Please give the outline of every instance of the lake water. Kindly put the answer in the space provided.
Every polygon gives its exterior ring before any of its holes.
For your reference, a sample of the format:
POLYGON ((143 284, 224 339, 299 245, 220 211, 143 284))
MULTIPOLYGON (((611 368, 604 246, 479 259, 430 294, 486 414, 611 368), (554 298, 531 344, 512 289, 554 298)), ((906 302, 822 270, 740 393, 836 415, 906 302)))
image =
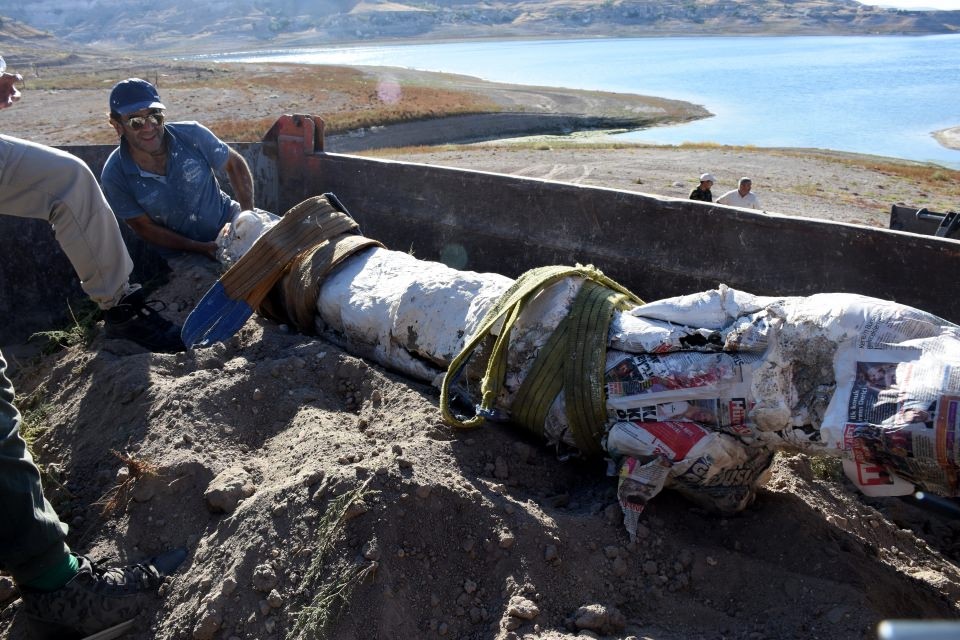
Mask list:
POLYGON ((933 131, 960 125, 960 35, 916 37, 760 37, 626 38, 589 40, 501 41, 336 47, 233 54, 214 57, 224 61, 282 61, 323 64, 382 65, 466 74, 493 81, 633 93, 680 99, 703 105, 716 116, 688 124, 617 135, 622 140, 675 144, 689 141, 744 145, 824 148, 934 162, 960 169, 960 151, 943 148, 931 135, 933 131))

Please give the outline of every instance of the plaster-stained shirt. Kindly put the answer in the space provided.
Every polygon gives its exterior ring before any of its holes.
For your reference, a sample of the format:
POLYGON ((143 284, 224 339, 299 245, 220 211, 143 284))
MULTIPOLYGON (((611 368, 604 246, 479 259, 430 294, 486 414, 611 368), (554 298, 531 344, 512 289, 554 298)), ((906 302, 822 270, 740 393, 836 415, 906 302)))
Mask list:
POLYGON ((166 175, 161 176, 141 170, 134 162, 125 139, 109 156, 102 171, 101 180, 104 193, 116 216, 123 221, 146 214, 155 222, 193 240, 205 242, 213 240, 239 207, 220 187, 214 172, 224 168, 229 157, 229 148, 207 128, 196 122, 165 123, 165 135, 167 139, 167 154, 166 175))

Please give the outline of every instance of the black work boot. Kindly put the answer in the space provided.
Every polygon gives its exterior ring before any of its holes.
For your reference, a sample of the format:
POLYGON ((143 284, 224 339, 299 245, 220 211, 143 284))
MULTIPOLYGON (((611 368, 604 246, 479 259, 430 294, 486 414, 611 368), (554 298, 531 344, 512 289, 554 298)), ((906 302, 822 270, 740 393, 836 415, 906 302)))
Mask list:
POLYGON ((23 604, 21 611, 27 618, 32 640, 108 640, 119 637, 134 627, 137 615, 148 607, 164 577, 171 574, 186 558, 186 549, 178 548, 164 553, 146 563, 117 568, 102 568, 93 564, 86 556, 77 556, 80 566, 78 574, 58 590, 51 592, 38 592, 25 588, 20 588, 23 604))
POLYGON ((180 328, 161 316, 145 299, 142 288, 128 294, 114 307, 104 312, 106 337, 127 339, 153 352, 175 353, 186 350, 180 336, 180 328))

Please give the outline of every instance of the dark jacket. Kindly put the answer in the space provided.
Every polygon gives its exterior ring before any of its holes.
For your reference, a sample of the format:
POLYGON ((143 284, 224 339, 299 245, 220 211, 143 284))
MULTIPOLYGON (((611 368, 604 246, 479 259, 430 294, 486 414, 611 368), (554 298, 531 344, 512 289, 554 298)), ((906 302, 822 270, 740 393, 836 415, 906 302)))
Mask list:
POLYGON ((712 193, 710 189, 703 190, 699 186, 692 190, 688 199, 701 201, 706 202, 712 202, 712 193))

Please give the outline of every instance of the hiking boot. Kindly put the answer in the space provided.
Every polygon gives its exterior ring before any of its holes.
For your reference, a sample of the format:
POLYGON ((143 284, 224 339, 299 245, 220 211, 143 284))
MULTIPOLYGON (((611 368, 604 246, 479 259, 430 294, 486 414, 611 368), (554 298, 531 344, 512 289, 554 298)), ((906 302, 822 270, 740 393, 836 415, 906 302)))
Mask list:
POLYGON ((94 564, 86 556, 77 556, 80 566, 78 574, 58 590, 51 592, 38 592, 25 588, 20 589, 23 602, 22 612, 27 618, 32 640, 108 640, 119 637, 134 627, 136 616, 148 606, 164 577, 171 574, 186 558, 187 550, 179 548, 164 553, 146 563, 117 568, 102 568, 94 564))
POLYGON ((153 308, 155 301, 147 302, 141 288, 126 295, 115 307, 104 312, 106 337, 127 339, 153 352, 175 353, 186 350, 180 335, 180 328, 161 316, 157 309, 153 308))

